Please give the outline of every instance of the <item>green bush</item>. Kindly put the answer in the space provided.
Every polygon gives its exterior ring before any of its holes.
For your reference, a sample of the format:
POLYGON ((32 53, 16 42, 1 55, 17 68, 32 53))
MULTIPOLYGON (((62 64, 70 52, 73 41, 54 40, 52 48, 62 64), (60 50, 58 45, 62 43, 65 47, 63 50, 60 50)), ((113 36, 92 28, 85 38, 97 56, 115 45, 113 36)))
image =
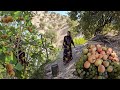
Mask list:
POLYGON ((83 38, 74 38, 73 40, 75 45, 79 45, 83 44, 87 42, 88 41, 83 38))

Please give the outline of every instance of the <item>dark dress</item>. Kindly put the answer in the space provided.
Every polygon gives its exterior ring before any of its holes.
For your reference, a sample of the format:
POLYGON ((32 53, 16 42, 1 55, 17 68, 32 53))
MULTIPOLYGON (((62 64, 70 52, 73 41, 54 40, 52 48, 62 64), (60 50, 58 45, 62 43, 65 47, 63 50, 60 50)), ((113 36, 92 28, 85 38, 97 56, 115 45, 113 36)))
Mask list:
POLYGON ((63 45, 64 49, 63 56, 63 62, 66 63, 67 63, 72 60, 73 56, 72 58, 72 51, 71 44, 75 45, 74 44, 73 39, 72 40, 71 36, 65 36, 64 38, 63 45))

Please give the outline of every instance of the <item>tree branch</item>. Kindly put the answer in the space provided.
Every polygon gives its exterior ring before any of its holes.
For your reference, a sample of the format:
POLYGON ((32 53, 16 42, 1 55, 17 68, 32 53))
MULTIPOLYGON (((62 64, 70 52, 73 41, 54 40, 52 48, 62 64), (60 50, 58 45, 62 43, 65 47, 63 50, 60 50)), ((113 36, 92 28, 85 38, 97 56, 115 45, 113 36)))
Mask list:
MULTIPOLYGON (((112 19, 112 17, 111 15, 108 19, 104 20, 103 20, 102 25, 98 27, 95 31, 95 35, 94 33, 95 36, 99 34, 100 34, 103 29, 105 25, 111 23, 112 19)), ((103 14, 101 19, 104 19, 103 16, 103 14)))

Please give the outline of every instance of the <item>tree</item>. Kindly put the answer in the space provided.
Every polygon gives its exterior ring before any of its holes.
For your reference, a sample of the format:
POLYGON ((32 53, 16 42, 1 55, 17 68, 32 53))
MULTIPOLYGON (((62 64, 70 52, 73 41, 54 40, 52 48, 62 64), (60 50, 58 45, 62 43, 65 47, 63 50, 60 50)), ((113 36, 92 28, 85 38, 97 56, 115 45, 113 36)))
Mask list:
POLYGON ((56 33, 52 30, 47 30, 45 34, 45 38, 46 37, 49 42, 50 40, 51 45, 52 44, 56 41, 56 33))
POLYGON ((75 20, 68 19, 67 22, 70 28, 70 30, 74 38, 79 32, 80 32, 77 26, 78 26, 78 22, 75 20))
POLYGON ((79 23, 78 28, 81 29, 86 38, 89 39, 94 36, 100 34, 104 34, 102 33, 106 30, 104 29, 107 25, 107 27, 112 26, 112 29, 117 30, 119 31, 120 29, 119 30, 120 22, 120 11, 72 11, 68 13, 68 14, 72 20, 77 20, 79 23))
POLYGON ((0 11, 1 20, 0 23, 0 42, 1 40, 0 47, 0 71, 1 75, 0 78, 13 78, 14 76, 18 78, 19 79, 27 78, 31 77, 33 73, 41 67, 48 59, 47 54, 48 56, 48 52, 45 52, 47 47, 47 49, 53 48, 50 43, 46 43, 46 39, 43 35, 42 39, 40 36, 41 36, 36 29, 36 27, 32 25, 31 20, 32 16, 33 16, 31 12, 29 11, 0 11), (13 68, 11 69, 13 70, 9 70, 6 66, 6 65, 13 68), (22 52, 23 53, 24 51, 24 55, 20 57, 19 57, 22 52), (25 62, 21 63, 21 60, 25 60, 25 62), (21 51, 21 53, 20 52, 18 51, 21 51), (26 63, 27 62, 29 63, 26 63))
MULTIPOLYGON (((26 57, 27 53, 26 54, 27 50, 28 49, 25 49, 28 44, 24 45, 24 44, 22 46, 22 42, 23 44, 26 36, 22 33, 26 33, 28 30, 29 34, 31 33, 34 33, 34 29, 30 20, 31 20, 32 15, 31 12, 27 11, 21 12, 23 11, 0 11, 0 16, 2 16, 0 24, 1 25, 0 28, 1 26, 0 34, 1 38, 0 39, 3 43, 0 48, 0 55, 1 59, 0 57, 1 64, 2 64, 4 68, 6 68, 5 66, 9 64, 12 64, 11 68, 12 67, 14 66, 14 71, 11 72, 13 73, 8 72, 9 70, 7 69, 7 76, 14 76, 15 73, 17 77, 21 78, 21 75, 25 75, 25 73, 28 63, 25 62, 29 62, 27 55, 26 57), (22 54, 23 52, 24 54, 21 58, 20 56, 20 50, 22 54), (17 41, 16 43, 16 39, 18 39, 17 41), (25 61, 23 62, 22 60, 23 60, 25 61), (23 58, 25 59, 21 59, 23 58), (18 74, 19 72, 19 76, 18 74)), ((31 38, 31 35, 30 35, 27 37, 30 38, 31 38)), ((2 72, 5 73, 5 71, 2 72)))

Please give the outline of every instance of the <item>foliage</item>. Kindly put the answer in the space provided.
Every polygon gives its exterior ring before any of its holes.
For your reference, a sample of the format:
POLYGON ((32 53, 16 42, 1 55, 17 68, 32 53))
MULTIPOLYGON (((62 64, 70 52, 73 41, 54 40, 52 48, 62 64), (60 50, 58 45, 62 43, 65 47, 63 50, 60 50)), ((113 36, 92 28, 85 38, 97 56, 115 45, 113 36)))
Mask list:
POLYGON ((83 38, 74 38, 73 40, 75 45, 79 45, 84 44, 88 41, 83 38))
POLYGON ((44 35, 38 33, 35 26, 33 26, 31 22, 31 18, 33 17, 32 13, 29 11, 0 11, 1 20, 0 23, 0 42, 1 40, 0 47, 0 78, 12 78, 14 77, 10 77, 9 73, 6 71, 6 67, 5 66, 9 63, 11 63, 12 64, 14 68, 15 76, 13 76, 19 78, 17 79, 22 79, 26 78, 27 79, 32 76, 34 72, 40 68, 43 63, 45 63, 50 60, 48 56, 52 53, 47 53, 53 50, 51 49, 55 49, 54 48, 51 44, 46 42, 46 39, 44 35), (19 55, 18 51, 21 50, 23 51, 21 52, 25 52, 25 57, 21 57, 25 59, 25 61, 24 63, 20 63, 22 62, 20 61, 24 59, 19 59, 19 55), (21 42, 17 41, 19 42, 16 44, 16 38, 21 39, 21 42), (21 48, 18 48, 19 44, 21 48), (15 45, 17 45, 17 46, 15 49, 15 45))
POLYGON ((47 30, 45 34, 45 38, 46 37, 49 42, 50 40, 51 45, 52 44, 56 41, 56 32, 52 30, 47 30))
POLYGON ((44 65, 40 65, 42 66, 38 68, 39 69, 34 70, 33 74, 30 76, 30 79, 43 79, 45 75, 43 74, 45 74, 44 69, 45 64, 42 64, 44 65))
POLYGON ((69 13, 69 17, 70 16, 72 20, 77 20, 79 23, 78 27, 81 31, 82 30, 83 33, 87 39, 89 39, 95 35, 96 35, 97 32, 100 32, 102 35, 103 29, 104 31, 106 30, 107 32, 107 29, 104 29, 105 25, 106 26, 109 28, 111 25, 112 23, 113 28, 109 29, 112 30, 117 30, 119 31, 120 24, 119 20, 120 22, 120 12, 118 11, 72 11, 69 13))
POLYGON ((72 34, 73 38, 74 37, 80 32, 78 28, 77 29, 78 23, 77 21, 68 19, 67 22, 70 28, 70 30, 72 34))

